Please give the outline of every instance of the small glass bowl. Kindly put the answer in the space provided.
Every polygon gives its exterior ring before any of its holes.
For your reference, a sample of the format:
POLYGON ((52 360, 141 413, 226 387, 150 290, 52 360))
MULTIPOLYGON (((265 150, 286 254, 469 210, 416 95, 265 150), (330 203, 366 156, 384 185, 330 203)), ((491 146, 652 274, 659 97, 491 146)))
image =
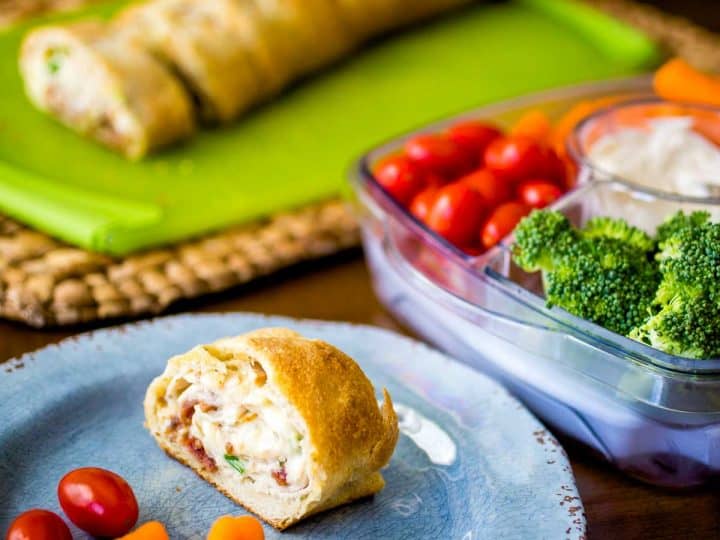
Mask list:
POLYGON ((611 180, 626 186, 629 190, 646 193, 650 197, 660 197, 670 200, 708 204, 720 204, 720 182, 710 188, 710 194, 701 196, 668 190, 653 186, 650 182, 642 183, 619 176, 610 170, 606 170, 592 159, 591 152, 594 145, 602 138, 627 129, 651 130, 654 122, 660 119, 691 117, 693 130, 713 142, 720 144, 720 108, 707 105, 672 102, 653 97, 646 98, 626 100, 599 110, 588 116, 577 125, 566 142, 569 154, 578 165, 578 183, 596 180, 611 180))

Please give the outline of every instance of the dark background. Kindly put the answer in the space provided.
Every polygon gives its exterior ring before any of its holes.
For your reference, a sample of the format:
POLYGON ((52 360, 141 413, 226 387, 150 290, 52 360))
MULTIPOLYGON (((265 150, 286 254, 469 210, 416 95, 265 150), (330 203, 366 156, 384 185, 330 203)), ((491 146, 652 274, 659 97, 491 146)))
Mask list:
POLYGON ((720 0, 648 0, 640 3, 653 5, 669 13, 681 15, 716 32, 720 32, 720 0))

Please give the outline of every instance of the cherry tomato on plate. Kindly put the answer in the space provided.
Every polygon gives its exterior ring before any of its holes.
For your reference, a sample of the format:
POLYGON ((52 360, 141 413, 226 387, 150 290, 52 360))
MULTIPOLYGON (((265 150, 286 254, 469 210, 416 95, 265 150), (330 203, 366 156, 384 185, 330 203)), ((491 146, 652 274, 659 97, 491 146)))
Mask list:
POLYGON ((72 540, 71 532, 61 517, 51 511, 40 509, 32 509, 21 514, 11 523, 4 540, 72 540))
POLYGON ((530 179, 522 182, 518 187, 517 193, 520 200, 527 205, 533 208, 542 208, 547 206, 557 200, 563 195, 563 191, 554 183, 543 179, 530 179))
POLYGON ((497 139, 490 144, 485 152, 485 166, 508 181, 517 181, 534 176, 542 175, 548 167, 548 153, 546 148, 530 138, 522 136, 508 136, 497 139))
POLYGON ((482 165, 484 152, 491 142, 502 136, 502 132, 496 127, 490 124, 478 121, 471 120, 458 123, 450 127, 447 132, 448 138, 463 149, 468 156, 471 156, 476 165, 482 165))
POLYGON ((453 179, 467 172, 473 167, 474 163, 462 148, 445 135, 439 134, 424 134, 415 137, 407 141, 405 145, 406 156, 426 172, 437 174, 447 179, 453 179))
POLYGON ((492 208, 510 199, 512 194, 511 186, 508 181, 499 177, 499 176, 487 169, 480 169, 461 178, 460 181, 478 191, 483 197, 488 207, 492 208))
POLYGON ((427 225, 434 231, 455 245, 460 246, 470 245, 478 230, 486 213, 486 207, 484 199, 476 190, 461 182, 454 182, 440 189, 426 219, 427 225))
POLYGON ((511 233, 519 221, 531 211, 530 207, 523 203, 517 202, 509 202, 501 205, 494 210, 482 228, 481 237, 482 244, 488 249, 496 244, 506 236, 511 233))
POLYGON ((124 535, 130 531, 137 521, 139 511, 135 496, 129 484, 121 477, 115 473, 99 468, 88 467, 71 471, 62 478, 58 486, 58 496, 61 507, 69 519, 78 527, 94 536, 116 538, 124 535))
POLYGON ((439 188, 435 186, 429 186, 414 197, 410 206, 410 212, 420 220, 425 222, 438 195, 439 188))
POLYGON ((418 192, 424 188, 425 176, 419 168, 413 162, 403 155, 396 155, 388 158, 381 162, 375 171, 375 177, 379 184, 395 199, 403 205, 407 205, 418 192))

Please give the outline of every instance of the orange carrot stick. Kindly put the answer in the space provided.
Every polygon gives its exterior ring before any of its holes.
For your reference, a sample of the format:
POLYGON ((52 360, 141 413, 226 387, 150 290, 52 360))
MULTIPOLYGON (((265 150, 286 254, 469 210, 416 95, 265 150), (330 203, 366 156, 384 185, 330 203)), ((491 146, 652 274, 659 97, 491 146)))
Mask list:
POLYGON ((168 534, 163 524, 157 521, 151 521, 142 525, 132 532, 131 532, 117 540, 169 540, 168 534))
POLYGON ((654 90, 661 97, 668 100, 696 102, 712 105, 720 106, 720 77, 711 75, 697 70, 685 61, 679 58, 674 58, 657 70, 654 77, 654 90))
POLYGON ((510 134, 515 135, 525 136, 541 143, 547 143, 549 139, 552 129, 551 121, 546 113, 539 109, 532 109, 521 116, 519 120, 511 127, 510 134))
POLYGON ((555 125, 551 137, 553 146, 560 156, 564 156, 566 152, 565 149, 565 142, 579 122, 594 112, 600 109, 611 105, 627 98, 627 96, 618 95, 614 96, 607 96, 595 99, 582 101, 576 104, 563 115, 555 125))

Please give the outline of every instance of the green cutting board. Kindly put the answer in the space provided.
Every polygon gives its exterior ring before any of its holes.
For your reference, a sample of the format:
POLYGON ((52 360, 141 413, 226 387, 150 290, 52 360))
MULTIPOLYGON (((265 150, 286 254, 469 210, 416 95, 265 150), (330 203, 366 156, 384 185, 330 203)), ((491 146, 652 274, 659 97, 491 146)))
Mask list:
MULTIPOLYGON (((18 46, 28 26, 0 34, 0 211, 78 246, 118 255, 144 248, 172 242, 339 194, 351 160, 377 142, 431 120, 495 100, 568 83, 633 74, 651 67, 659 59, 653 44, 642 35, 585 6, 566 0, 519 0, 502 3, 479 4, 373 44, 332 69, 298 84, 272 103, 258 109, 231 127, 203 131, 191 142, 134 164, 76 135, 33 109, 25 98, 17 69, 18 46)), ((96 8, 78 13, 109 13, 96 8)))

